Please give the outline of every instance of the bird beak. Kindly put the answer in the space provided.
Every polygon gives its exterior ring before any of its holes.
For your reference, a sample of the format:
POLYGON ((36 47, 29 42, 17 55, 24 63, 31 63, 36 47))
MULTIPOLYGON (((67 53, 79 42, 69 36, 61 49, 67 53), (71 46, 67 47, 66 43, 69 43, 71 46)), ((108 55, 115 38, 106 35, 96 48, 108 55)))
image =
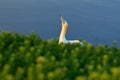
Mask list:
POLYGON ((66 23, 65 22, 62 16, 60 15, 59 17, 62 23, 66 23))

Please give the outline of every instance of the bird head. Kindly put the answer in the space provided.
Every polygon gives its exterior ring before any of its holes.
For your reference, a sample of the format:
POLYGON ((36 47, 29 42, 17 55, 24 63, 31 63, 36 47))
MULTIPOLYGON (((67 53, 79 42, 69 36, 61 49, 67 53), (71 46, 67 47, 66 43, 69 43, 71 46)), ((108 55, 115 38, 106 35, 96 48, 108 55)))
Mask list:
POLYGON ((61 15, 59 17, 62 24, 62 26, 64 26, 68 27, 68 25, 67 21, 65 21, 61 15))

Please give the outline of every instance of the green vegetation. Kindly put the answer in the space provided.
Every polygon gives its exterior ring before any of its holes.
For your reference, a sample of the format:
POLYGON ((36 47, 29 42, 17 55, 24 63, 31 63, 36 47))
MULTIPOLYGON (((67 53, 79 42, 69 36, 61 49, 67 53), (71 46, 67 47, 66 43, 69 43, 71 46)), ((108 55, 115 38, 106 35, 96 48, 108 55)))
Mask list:
POLYGON ((17 32, 12 33, 5 31, 1 31, 0 34, 0 80, 120 80, 120 49, 118 48, 114 45, 111 47, 107 47, 107 45, 102 45, 94 46, 84 41, 84 46, 80 46, 79 44, 64 44, 58 45, 57 40, 43 40, 38 37, 34 32, 28 35, 15 33, 17 32))

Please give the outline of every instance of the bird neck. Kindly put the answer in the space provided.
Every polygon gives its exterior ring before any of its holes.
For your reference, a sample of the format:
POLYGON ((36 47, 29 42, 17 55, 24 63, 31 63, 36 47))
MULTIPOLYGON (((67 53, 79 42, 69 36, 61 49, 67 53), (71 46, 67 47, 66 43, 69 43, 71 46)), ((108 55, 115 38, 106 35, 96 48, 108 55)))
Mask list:
POLYGON ((62 28, 61 33, 59 39, 61 41, 66 40, 65 36, 67 31, 68 26, 66 25, 68 24, 64 24, 63 26, 62 24, 62 28))

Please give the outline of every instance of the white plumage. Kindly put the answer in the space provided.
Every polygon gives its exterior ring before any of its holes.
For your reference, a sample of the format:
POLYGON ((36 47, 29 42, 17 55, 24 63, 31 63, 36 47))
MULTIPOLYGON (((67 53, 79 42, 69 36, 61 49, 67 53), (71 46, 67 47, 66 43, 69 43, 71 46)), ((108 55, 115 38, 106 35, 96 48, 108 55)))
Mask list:
POLYGON ((82 45, 84 44, 78 40, 67 40, 65 36, 68 28, 68 24, 66 20, 65 21, 61 15, 60 18, 62 24, 62 28, 59 39, 59 44, 63 43, 67 44, 68 43, 74 44, 72 43, 78 43, 82 45))

